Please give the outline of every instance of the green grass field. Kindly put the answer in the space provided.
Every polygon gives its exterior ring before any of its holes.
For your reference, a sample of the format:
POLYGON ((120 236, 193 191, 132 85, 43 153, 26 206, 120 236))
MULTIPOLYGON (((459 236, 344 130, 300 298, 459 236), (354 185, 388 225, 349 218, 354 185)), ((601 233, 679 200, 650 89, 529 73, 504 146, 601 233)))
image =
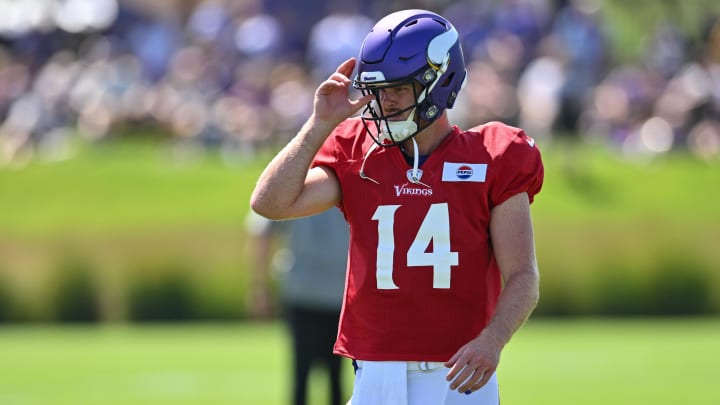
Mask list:
MULTIPOLYGON (((0 327, 0 403, 4 405, 35 404, 50 405, 73 404, 284 404, 288 394, 288 352, 282 327, 279 323, 262 324, 120 327, 0 327)), ((530 321, 505 350, 499 372, 503 404, 541 405, 614 404, 680 404, 711 405, 720 403, 720 388, 716 382, 720 369, 720 319, 653 320, 628 319, 622 320, 530 321)), ((325 404, 323 370, 315 370, 312 377, 311 404, 325 404)), ((346 367, 346 390, 350 390, 352 382, 351 367, 346 367)))

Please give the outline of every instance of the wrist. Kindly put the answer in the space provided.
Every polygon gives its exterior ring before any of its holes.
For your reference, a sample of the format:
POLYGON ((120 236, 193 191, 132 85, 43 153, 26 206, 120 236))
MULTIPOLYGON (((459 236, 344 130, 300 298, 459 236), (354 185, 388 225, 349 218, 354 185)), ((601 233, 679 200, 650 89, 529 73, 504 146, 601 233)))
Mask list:
POLYGON ((502 349, 509 342, 510 338, 509 334, 503 331, 499 330, 496 324, 490 324, 482 331, 480 335, 494 344, 498 349, 502 349))
POLYGON ((324 140, 335 128, 339 123, 338 121, 318 117, 314 112, 308 119, 302 129, 309 133, 316 134, 324 140))

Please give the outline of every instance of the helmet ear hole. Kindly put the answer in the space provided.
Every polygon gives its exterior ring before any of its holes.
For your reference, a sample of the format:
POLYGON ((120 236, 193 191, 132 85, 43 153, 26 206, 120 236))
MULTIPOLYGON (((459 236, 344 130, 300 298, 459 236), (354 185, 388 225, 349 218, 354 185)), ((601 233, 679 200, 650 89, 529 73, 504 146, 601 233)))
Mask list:
POLYGON ((447 87, 452 83, 454 78, 455 72, 450 72, 445 79, 441 85, 441 87, 447 87))

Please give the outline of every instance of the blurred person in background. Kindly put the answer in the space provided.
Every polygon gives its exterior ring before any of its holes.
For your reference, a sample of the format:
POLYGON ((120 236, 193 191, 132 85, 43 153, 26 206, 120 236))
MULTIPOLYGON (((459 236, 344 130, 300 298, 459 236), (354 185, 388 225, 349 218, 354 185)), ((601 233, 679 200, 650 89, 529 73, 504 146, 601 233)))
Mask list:
POLYGON ((563 79, 560 91, 560 106, 554 127, 557 135, 576 136, 578 132, 578 126, 581 114, 586 102, 586 97, 607 72, 607 52, 608 46, 606 37, 601 24, 599 7, 596 3, 578 0, 562 0, 553 21, 550 34, 553 41, 557 41, 556 50, 560 50, 562 55, 559 59, 562 63, 563 73, 563 79))
POLYGON ((348 226, 339 210, 330 210, 318 215, 290 221, 271 221, 251 212, 248 218, 248 231, 254 239, 254 252, 255 262, 249 299, 249 309, 254 318, 266 318, 274 313, 270 275, 275 262, 281 269, 280 294, 283 316, 287 323, 291 338, 293 362, 292 405, 304 405, 308 401, 308 376, 313 366, 320 365, 325 368, 328 374, 330 405, 344 404, 341 373, 342 368, 341 357, 333 354, 332 350, 336 337, 344 289, 348 242, 348 226), (281 236, 285 237, 284 249, 273 256, 275 244, 281 236))
POLYGON ((446 110, 453 107, 467 75, 459 34, 449 21, 432 11, 409 9, 390 14, 378 21, 363 43, 358 60, 348 58, 315 92, 313 113, 295 137, 272 160, 261 175, 251 198, 252 210, 270 219, 285 219, 314 215, 336 206, 342 210, 351 228, 346 289, 335 353, 353 359, 356 372, 351 405, 499 404, 496 373, 502 349, 531 314, 538 300, 538 277, 530 205, 543 183, 543 164, 534 140, 522 130, 496 121, 464 130, 450 123, 446 110), (351 85, 364 95, 350 98, 351 85), (352 117, 364 107, 362 117, 352 117))

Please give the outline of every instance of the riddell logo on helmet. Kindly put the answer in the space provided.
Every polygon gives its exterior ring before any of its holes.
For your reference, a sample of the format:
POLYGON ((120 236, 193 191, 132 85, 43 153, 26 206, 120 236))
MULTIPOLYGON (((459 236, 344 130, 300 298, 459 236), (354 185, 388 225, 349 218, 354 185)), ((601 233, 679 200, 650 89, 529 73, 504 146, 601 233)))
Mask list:
POLYGON ((432 188, 422 187, 410 186, 408 182, 400 186, 396 185, 394 186, 397 197, 404 196, 432 196, 432 188))

